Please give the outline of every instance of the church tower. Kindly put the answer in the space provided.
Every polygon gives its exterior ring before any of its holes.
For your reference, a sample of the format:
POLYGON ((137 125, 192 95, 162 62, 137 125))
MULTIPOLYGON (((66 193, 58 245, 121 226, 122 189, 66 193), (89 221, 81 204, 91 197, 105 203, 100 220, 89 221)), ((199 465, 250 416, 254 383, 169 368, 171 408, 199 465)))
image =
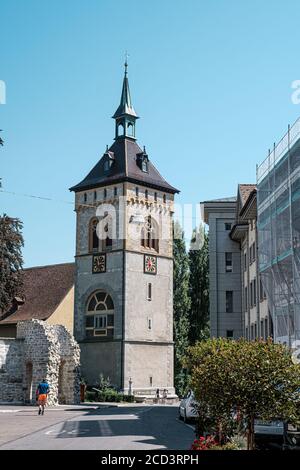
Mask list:
POLYGON ((81 349, 82 376, 91 384, 97 384, 100 374, 110 378, 111 383, 125 393, 132 391, 137 395, 154 395, 157 388, 168 390, 169 396, 175 393, 173 386, 173 295, 172 222, 174 195, 178 190, 167 183, 151 162, 145 148, 140 148, 136 141, 136 122, 138 117, 132 105, 127 74, 126 62, 120 104, 113 116, 115 123, 115 140, 95 166, 81 182, 69 189, 75 192, 75 209, 77 217, 76 236, 76 262, 74 335, 81 349))

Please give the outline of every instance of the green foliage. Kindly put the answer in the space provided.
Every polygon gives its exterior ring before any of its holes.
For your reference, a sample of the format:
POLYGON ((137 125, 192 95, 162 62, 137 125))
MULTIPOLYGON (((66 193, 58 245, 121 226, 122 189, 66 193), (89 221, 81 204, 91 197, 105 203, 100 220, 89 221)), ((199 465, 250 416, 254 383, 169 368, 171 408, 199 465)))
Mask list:
POLYGON ((97 401, 104 402, 121 402, 123 398, 123 394, 118 393, 117 391, 111 388, 107 388, 100 392, 97 392, 97 401))
POLYGON ((191 303, 191 307, 189 313, 189 322, 190 324, 189 339, 190 344, 195 344, 195 342, 209 337, 209 329, 208 325, 209 315, 209 258, 208 235, 205 231, 203 226, 200 226, 199 229, 195 229, 192 236, 189 254, 190 275, 189 280, 189 292, 191 303))
POLYGON ((9 217, 5 214, 0 217, 0 314, 5 312, 10 307, 13 300, 16 296, 22 296, 23 292, 23 283, 22 268, 23 264, 22 253, 22 248, 24 244, 21 231, 22 229, 22 223, 17 219, 9 217))
POLYGON ((188 376, 187 371, 182 369, 182 361, 186 354, 189 343, 188 337, 189 335, 189 320, 188 316, 190 307, 189 288, 189 260, 186 250, 183 232, 179 224, 175 222, 174 229, 174 233, 175 237, 173 247, 174 270, 173 273, 173 300, 174 322, 174 331, 175 353, 174 369, 175 387, 177 392, 181 397, 184 393, 187 386, 188 376))
POLYGON ((104 390, 111 387, 111 382, 109 377, 105 377, 103 373, 100 373, 99 378, 99 383, 98 387, 100 390, 104 390))
POLYGON ((250 342, 243 339, 236 341, 219 338, 198 343, 189 349, 184 365, 191 370, 191 384, 198 402, 204 402, 209 409, 210 415, 214 417, 216 424, 224 430, 223 423, 227 423, 232 416, 233 412, 237 410, 246 423, 248 442, 248 448, 252 449, 254 445, 254 418, 266 420, 278 419, 296 424, 299 420, 297 412, 300 382, 300 370, 299 365, 293 364, 290 351, 284 345, 274 344, 271 340, 250 342))

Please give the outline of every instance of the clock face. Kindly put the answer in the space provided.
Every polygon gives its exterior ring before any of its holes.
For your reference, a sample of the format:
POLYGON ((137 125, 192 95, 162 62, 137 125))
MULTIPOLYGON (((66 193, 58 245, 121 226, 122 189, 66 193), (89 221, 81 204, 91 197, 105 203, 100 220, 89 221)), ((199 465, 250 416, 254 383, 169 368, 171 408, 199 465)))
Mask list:
POLYGON ((144 255, 144 272, 150 274, 156 274, 157 272, 157 258, 156 256, 148 255, 144 255))
POLYGON ((93 273, 101 273, 106 272, 106 255, 104 254, 100 255, 93 255, 92 270, 93 273))

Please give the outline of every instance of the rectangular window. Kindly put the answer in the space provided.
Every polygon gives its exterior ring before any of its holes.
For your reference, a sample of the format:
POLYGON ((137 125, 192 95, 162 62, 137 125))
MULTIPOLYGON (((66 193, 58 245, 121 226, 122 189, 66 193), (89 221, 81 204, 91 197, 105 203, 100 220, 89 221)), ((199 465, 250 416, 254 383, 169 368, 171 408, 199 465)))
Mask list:
POLYGON ((152 387, 153 383, 153 379, 151 375, 149 378, 150 387, 152 387))
POLYGON ((148 190, 145 190, 145 199, 148 199, 148 190))
POLYGON ((234 334, 233 330, 227 330, 226 333, 226 337, 229 339, 233 339, 233 332, 234 334))
POLYGON ((139 188, 137 187, 135 188, 136 196, 137 198, 139 195, 139 188))
POLYGON ((254 326, 255 325, 251 324, 251 338, 249 339, 253 340, 254 338, 254 326))
POLYGON ((253 306, 253 285, 251 281, 250 283, 250 308, 254 307, 253 306))
POLYGON ((228 272, 232 272, 233 268, 232 270, 232 253, 230 252, 226 252, 225 255, 225 271, 228 272))
POLYGON ((151 301, 152 299, 152 283, 148 283, 147 286, 147 300, 151 301))
POLYGON ((264 330, 264 323, 262 319, 260 322, 260 338, 264 338, 264 333, 263 328, 264 330))
POLYGON ((245 338, 248 339, 249 339, 248 336, 248 327, 246 327, 245 330, 245 338))
POLYGON ((118 190, 117 187, 114 187, 114 196, 118 196, 117 195, 118 190))
POLYGON ((256 305, 256 279, 254 279, 253 282, 253 303, 255 307, 256 305))
POLYGON ((107 316, 105 315, 97 315, 93 318, 95 318, 94 327, 95 329, 99 329, 106 328, 107 324, 107 316))
POLYGON ((257 337, 257 324, 255 323, 254 327, 255 335, 255 340, 257 337))
POLYGON ((248 253, 244 252, 244 271, 248 270, 247 269, 247 254, 248 253))
POLYGON ((265 339, 267 339, 269 336, 269 329, 268 320, 269 319, 265 318, 265 332, 264 330, 265 335, 265 339))
POLYGON ((230 231, 232 226, 232 224, 230 223, 225 223, 225 229, 226 231, 230 231))
POLYGON ((226 291, 226 313, 233 313, 233 291, 226 291))
POLYGON ((104 199, 108 198, 107 197, 107 190, 105 187, 104 192, 104 199))
POLYGON ((244 303, 245 311, 249 310, 248 309, 248 289, 249 288, 245 287, 245 294, 244 303))
POLYGON ((260 302, 263 301, 264 296, 263 287, 261 279, 260 278, 259 287, 259 294, 260 302))
POLYGON ((257 260, 256 259, 256 244, 254 241, 253 246, 253 261, 257 260))
POLYGON ((157 202, 157 192, 155 192, 154 195, 154 201, 157 202))
POLYGON ((152 328, 152 319, 150 318, 148 318, 148 329, 151 330, 152 328))

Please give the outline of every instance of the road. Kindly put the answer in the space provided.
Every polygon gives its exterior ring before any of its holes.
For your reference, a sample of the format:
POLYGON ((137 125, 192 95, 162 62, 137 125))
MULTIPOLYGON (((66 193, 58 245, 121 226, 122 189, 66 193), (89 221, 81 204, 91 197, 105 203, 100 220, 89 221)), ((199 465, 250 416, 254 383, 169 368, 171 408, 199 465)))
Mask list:
POLYGON ((27 450, 31 449, 56 450, 144 450, 159 449, 188 450, 194 439, 193 427, 185 424, 178 420, 178 407, 169 405, 128 405, 124 405, 108 407, 59 407, 46 409, 45 416, 37 416, 37 407, 0 407, 0 449, 27 450))

